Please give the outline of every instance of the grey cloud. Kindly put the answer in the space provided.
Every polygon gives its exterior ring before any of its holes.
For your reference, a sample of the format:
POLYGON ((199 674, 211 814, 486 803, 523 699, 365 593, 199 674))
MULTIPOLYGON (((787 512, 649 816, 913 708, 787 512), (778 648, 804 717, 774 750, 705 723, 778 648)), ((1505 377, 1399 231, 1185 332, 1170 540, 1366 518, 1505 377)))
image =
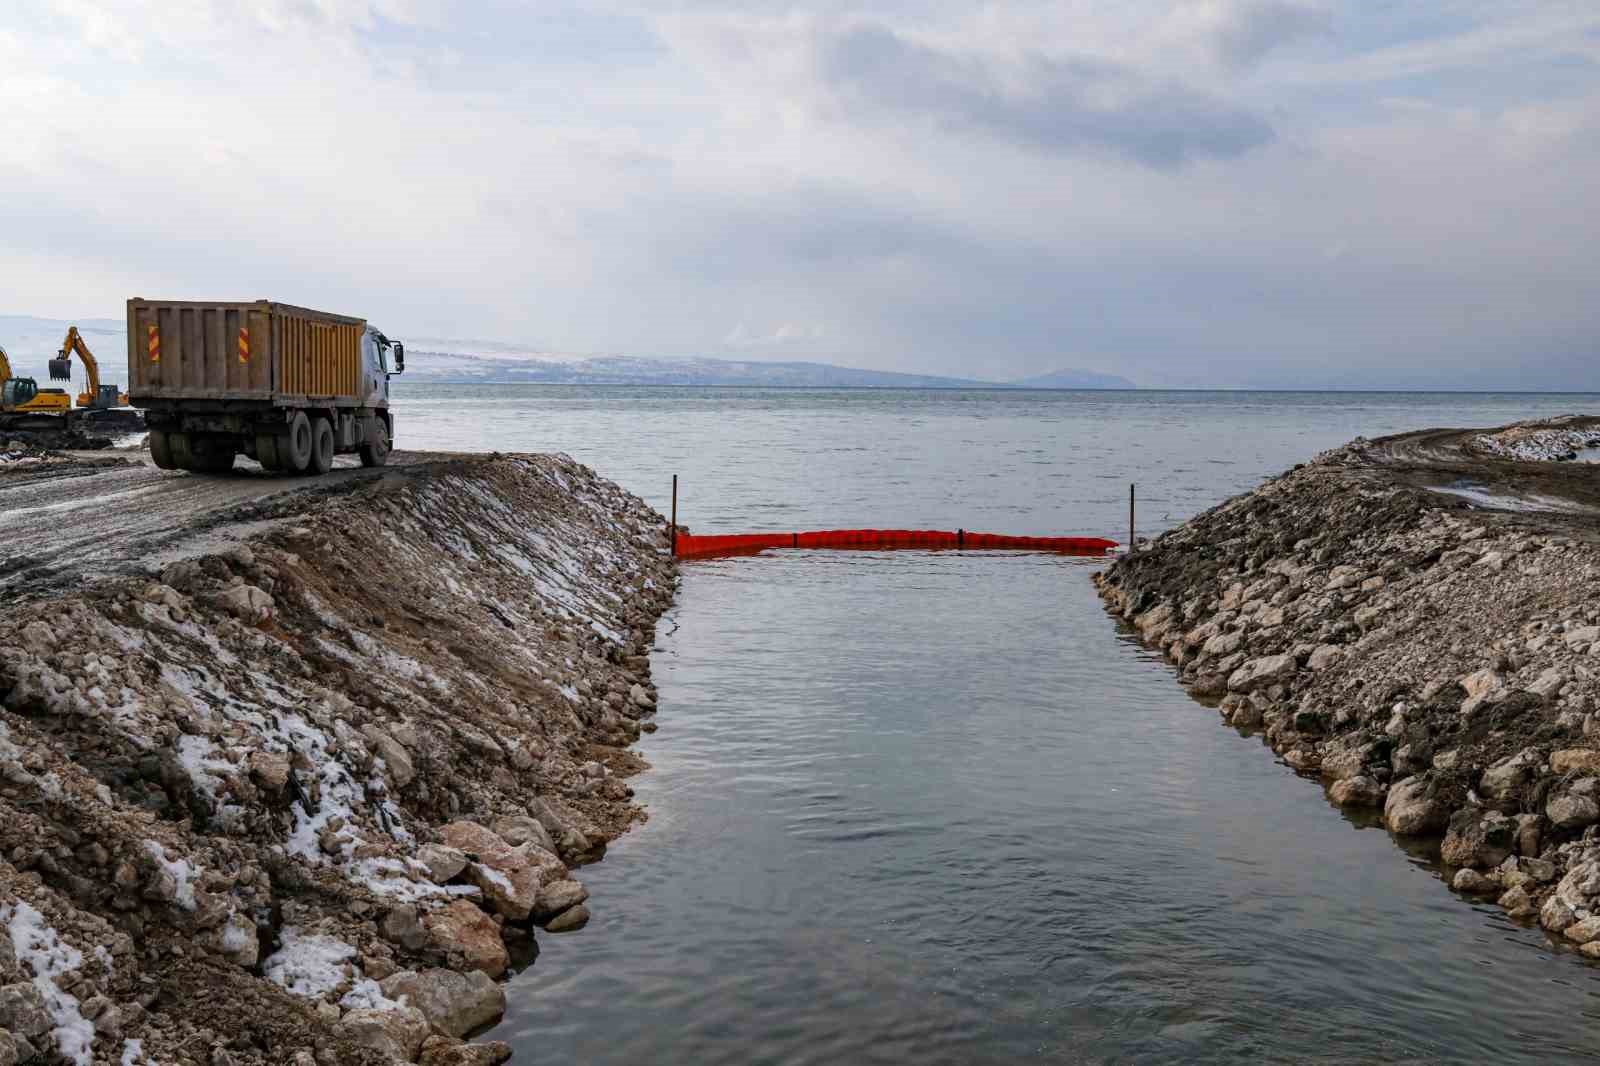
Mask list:
POLYGON ((1219 62, 1236 70, 1252 67, 1273 50, 1298 38, 1312 35, 1327 29, 1329 22, 1326 12, 1291 0, 1234 0, 1227 4, 1215 26, 1212 44, 1219 62))
POLYGON ((1007 70, 978 57, 935 50, 872 23, 820 34, 815 56, 824 87, 838 107, 862 117, 921 118, 950 131, 979 133, 1055 154, 1097 148, 1153 167, 1172 168, 1197 158, 1232 158, 1274 140, 1274 130, 1258 115, 1208 94, 1173 83, 1153 82, 1125 67, 1090 59, 1063 60, 1036 55, 1007 70))

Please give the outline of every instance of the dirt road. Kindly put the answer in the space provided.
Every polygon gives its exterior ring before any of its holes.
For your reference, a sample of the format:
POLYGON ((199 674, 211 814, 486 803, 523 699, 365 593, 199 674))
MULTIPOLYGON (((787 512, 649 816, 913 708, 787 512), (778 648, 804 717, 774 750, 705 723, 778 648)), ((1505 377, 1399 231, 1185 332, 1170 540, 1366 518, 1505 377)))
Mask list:
POLYGON ((320 478, 299 478, 268 474, 242 458, 233 472, 223 477, 159 470, 141 453, 72 453, 70 460, 0 468, 0 602, 15 600, 96 575, 149 571, 186 556, 217 550, 218 545, 246 537, 272 524, 287 521, 320 498, 348 491, 354 485, 384 477, 386 470, 436 458, 433 454, 394 452, 387 469, 365 470, 352 458, 340 457, 334 471, 320 478))
POLYGON ((1359 460, 1353 469, 1378 484, 1395 482, 1461 500, 1481 510, 1526 517, 1511 520, 1551 529, 1588 540, 1600 541, 1594 520, 1600 513, 1600 466, 1592 462, 1531 462, 1512 460, 1485 450, 1484 440, 1529 432, 1530 427, 1549 426, 1548 432, 1598 429, 1600 418, 1568 418, 1497 429, 1430 429, 1372 441, 1351 452, 1359 460))

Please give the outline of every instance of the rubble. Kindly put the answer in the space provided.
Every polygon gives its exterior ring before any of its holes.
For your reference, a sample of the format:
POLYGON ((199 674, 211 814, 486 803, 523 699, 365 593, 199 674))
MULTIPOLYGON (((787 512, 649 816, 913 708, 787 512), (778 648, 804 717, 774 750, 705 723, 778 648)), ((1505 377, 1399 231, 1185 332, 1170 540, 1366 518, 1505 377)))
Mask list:
POLYGON ((1600 439, 1596 419, 1567 419, 1488 432, 1432 431, 1376 441, 1354 440, 1172 529, 1095 577, 1106 607, 1164 653, 1195 698, 1217 706, 1225 722, 1260 738, 1289 765, 1324 782, 1335 805, 1379 808, 1393 834, 1438 841, 1442 876, 1463 894, 1494 896, 1518 921, 1538 920, 1559 947, 1600 943, 1600 543, 1588 518, 1598 495, 1581 468, 1507 459, 1564 433, 1600 439), (1476 506, 1443 492, 1468 476, 1521 499, 1551 499, 1549 510, 1476 506))
POLYGON ((626 749, 656 706, 647 653, 677 580, 659 515, 565 457, 493 456, 408 467, 307 501, 238 544, 140 576, 108 574, 7 605, 0 664, 0 1056, 56 1062, 158 1062, 174 1066, 502 1062, 504 1044, 463 1042, 505 1010, 500 978, 541 926, 578 927, 589 897, 573 871, 643 816, 624 778, 644 764, 626 749), (637 690, 649 697, 615 706, 605 694, 637 690))
POLYGON ((1583 452, 1600 448, 1600 433, 1590 426, 1566 424, 1568 420, 1542 421, 1509 426, 1495 432, 1476 435, 1471 442, 1471 447, 1491 456, 1522 461, 1570 462, 1578 459, 1583 452))

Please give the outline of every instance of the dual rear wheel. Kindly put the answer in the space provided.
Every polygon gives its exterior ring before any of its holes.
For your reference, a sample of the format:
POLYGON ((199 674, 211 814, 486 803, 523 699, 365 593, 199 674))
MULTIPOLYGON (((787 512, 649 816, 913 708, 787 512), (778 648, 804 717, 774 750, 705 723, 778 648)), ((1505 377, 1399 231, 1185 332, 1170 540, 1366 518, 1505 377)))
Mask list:
POLYGON ((149 443, 152 459, 159 468, 169 470, 178 469, 215 474, 227 472, 233 466, 235 451, 231 440, 223 435, 195 434, 162 430, 152 430, 149 435, 149 443))
POLYGON ((295 474, 323 474, 332 468, 335 445, 334 434, 330 421, 324 418, 311 419, 304 411, 296 411, 284 433, 258 433, 255 443, 258 461, 269 471, 280 471, 295 474))

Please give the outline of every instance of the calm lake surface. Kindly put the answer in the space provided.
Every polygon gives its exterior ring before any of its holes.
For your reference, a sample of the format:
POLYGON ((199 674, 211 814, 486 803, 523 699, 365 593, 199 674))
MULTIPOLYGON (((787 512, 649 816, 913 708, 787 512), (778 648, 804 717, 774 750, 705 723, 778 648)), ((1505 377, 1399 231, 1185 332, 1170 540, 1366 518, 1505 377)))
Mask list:
MULTIPOLYGON (((510 983, 510 1013, 494 1035, 517 1046, 518 1061, 633 1064, 1306 1061, 1547 1062, 1600 1057, 1600 973, 1489 907, 1460 899, 1383 831, 1347 819, 1309 782, 1185 696, 1166 665, 1115 629, 1088 582, 1099 562, 1020 554, 771 552, 760 557, 686 564, 679 602, 661 624, 654 661, 661 729, 639 746, 654 768, 631 780, 651 817, 583 872, 595 918, 580 934, 542 937, 539 962, 510 983)), ((400 385, 402 447, 567 452, 666 510, 672 473, 681 475, 679 520, 701 533, 881 526, 1125 536, 1127 483, 1140 484, 1140 534, 1151 534, 1351 437, 1600 409, 1598 396, 1375 394, 896 392, 400 385)))

